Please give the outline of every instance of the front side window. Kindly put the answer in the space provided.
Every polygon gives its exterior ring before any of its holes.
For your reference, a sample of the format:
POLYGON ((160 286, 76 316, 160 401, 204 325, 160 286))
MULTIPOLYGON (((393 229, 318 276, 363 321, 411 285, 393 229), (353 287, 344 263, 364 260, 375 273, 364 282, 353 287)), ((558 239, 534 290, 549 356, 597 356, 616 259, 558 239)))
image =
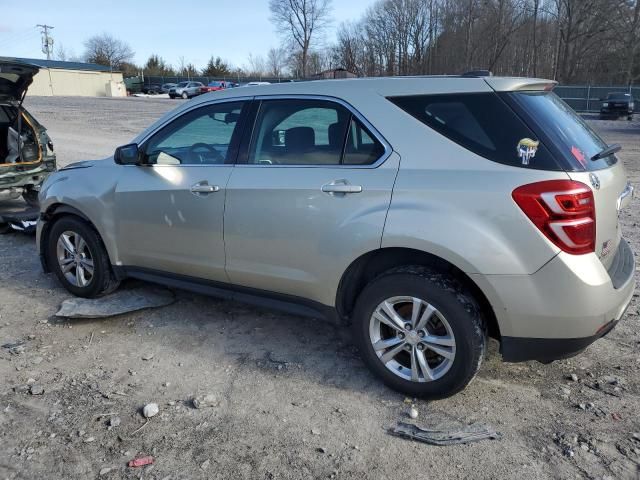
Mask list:
POLYGON ((513 166, 547 170, 561 170, 561 168, 542 142, 504 101, 496 93, 462 93, 458 94, 425 95, 390 97, 389 100, 427 126, 467 149, 492 161, 513 166))
POLYGON ((187 113, 174 120, 153 136, 146 144, 144 148, 147 163, 152 164, 185 165, 212 165, 230 163, 234 161, 238 134, 238 122, 240 118, 243 106, 243 102, 235 102, 207 106, 187 113))

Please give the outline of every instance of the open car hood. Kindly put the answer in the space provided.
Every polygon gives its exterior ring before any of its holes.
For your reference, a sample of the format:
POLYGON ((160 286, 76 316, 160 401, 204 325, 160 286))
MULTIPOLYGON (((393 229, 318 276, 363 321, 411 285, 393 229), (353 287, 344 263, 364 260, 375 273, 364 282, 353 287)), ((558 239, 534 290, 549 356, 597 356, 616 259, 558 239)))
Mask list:
POLYGON ((21 100, 28 87, 32 83, 34 75, 39 71, 39 67, 35 65, 22 62, 16 59, 4 57, 0 57, 0 101, 17 101, 21 100))

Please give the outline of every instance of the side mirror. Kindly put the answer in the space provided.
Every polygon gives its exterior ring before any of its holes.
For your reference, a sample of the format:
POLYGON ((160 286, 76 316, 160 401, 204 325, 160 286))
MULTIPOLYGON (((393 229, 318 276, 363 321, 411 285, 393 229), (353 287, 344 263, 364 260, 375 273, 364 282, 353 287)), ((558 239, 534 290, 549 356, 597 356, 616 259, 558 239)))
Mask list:
POLYGON ((118 147, 115 152, 114 157, 115 163, 122 165, 137 165, 141 164, 141 153, 138 145, 134 143, 118 147))

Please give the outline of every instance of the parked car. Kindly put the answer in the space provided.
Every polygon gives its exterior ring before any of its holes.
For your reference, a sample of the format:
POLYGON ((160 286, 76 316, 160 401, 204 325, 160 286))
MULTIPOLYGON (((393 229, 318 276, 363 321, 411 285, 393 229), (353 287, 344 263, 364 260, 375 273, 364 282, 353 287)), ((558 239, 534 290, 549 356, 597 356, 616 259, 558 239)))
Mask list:
POLYGON ((200 82, 191 81, 179 82, 174 88, 169 88, 169 95, 171 99, 178 97, 185 99, 191 98, 206 92, 204 90, 204 85, 200 82))
POLYGON ((162 86, 157 84, 151 84, 147 85, 142 86, 142 92, 146 94, 153 95, 157 94, 162 93, 162 86))
POLYGON ((76 163, 49 177, 42 190, 37 242, 45 270, 54 272, 67 291, 82 297, 97 297, 115 289, 121 280, 131 277, 317 317, 325 316, 350 326, 366 366, 390 386, 415 397, 442 398, 460 391, 473 379, 486 353, 488 335, 499 340, 504 361, 551 360, 573 356, 610 331, 622 317, 634 293, 634 256, 620 232, 618 216, 633 194, 622 163, 615 154, 619 147, 608 145, 550 90, 556 83, 534 79, 453 76, 304 82, 222 91, 183 105, 115 152, 113 160, 76 163))
POLYGON ((174 88, 178 85, 175 83, 164 83, 161 88, 161 92, 164 93, 168 94, 172 88, 174 88))
POLYGON ((634 99, 632 95, 628 93, 613 92, 608 94, 601 105, 600 114, 600 118, 603 119, 609 117, 619 118, 621 116, 626 116, 628 120, 633 120, 634 104, 634 99))
POLYGON ((38 206, 38 193, 43 182, 56 168, 56 159, 51 141, 46 130, 24 107, 22 102, 35 74, 39 71, 39 67, 9 58, 0 58, 0 201, 19 198, 21 195, 30 206, 38 206))
POLYGON ((270 85, 270 82, 261 82, 258 81, 254 82, 249 82, 239 86, 246 87, 257 86, 270 85))
POLYGON ((206 86, 205 87, 205 91, 208 92, 223 90, 227 88, 230 88, 227 81, 212 81, 206 86))

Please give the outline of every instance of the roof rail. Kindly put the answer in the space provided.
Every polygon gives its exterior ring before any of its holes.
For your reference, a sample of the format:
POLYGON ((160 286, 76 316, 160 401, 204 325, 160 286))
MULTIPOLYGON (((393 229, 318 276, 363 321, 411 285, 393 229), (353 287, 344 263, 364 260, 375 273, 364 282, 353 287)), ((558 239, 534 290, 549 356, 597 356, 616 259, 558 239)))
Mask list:
POLYGON ((460 76, 465 77, 489 77, 494 76, 492 72, 488 70, 473 70, 464 73, 460 76))

